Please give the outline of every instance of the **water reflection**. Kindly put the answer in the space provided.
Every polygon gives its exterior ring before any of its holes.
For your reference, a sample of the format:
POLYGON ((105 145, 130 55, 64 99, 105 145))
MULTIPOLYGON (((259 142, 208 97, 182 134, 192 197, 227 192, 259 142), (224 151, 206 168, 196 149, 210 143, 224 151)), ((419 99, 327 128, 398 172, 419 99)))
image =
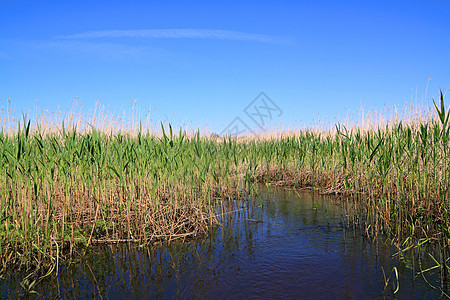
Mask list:
MULTIPOLYGON (((400 271, 400 290, 396 297, 440 297, 440 291, 431 289, 422 279, 412 280, 413 270, 400 261, 392 259, 393 248, 382 239, 377 243, 371 243, 347 221, 345 209, 322 196, 279 189, 260 189, 260 196, 248 202, 225 203, 219 207, 222 226, 212 229, 209 237, 185 243, 162 246, 140 247, 133 245, 106 245, 97 247, 94 252, 76 263, 61 268, 58 276, 44 280, 35 289, 42 298, 96 298, 103 297, 112 299, 133 298, 137 299, 148 298, 280 298, 377 298, 393 296, 393 284, 384 289, 383 268, 388 274, 395 265, 400 271)), ((2 298, 15 298, 23 293, 18 275, 13 274, 1 283, 2 298)), ((439 277, 435 275, 427 278, 438 287, 439 277)))

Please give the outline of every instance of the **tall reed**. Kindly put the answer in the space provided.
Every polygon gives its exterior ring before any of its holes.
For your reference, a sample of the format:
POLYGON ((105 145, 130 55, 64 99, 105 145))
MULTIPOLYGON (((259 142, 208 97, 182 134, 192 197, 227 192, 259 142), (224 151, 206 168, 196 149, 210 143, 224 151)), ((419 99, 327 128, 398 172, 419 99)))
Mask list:
POLYGON ((449 111, 445 109, 444 96, 441 91, 439 103, 435 103, 436 117, 424 122, 405 123, 398 121, 384 127, 348 128, 338 124, 334 131, 303 130, 297 133, 285 133, 272 139, 261 136, 239 140, 228 137, 212 139, 197 132, 188 134, 181 129, 176 133, 171 126, 161 126, 160 134, 154 134, 136 125, 137 131, 128 132, 97 130, 94 123, 88 128, 79 129, 74 121, 69 129, 62 123, 60 127, 47 130, 24 117, 15 131, 3 129, 0 134, 0 225, 2 272, 10 265, 27 267, 45 264, 55 267, 60 258, 69 258, 81 245, 85 248, 93 243, 137 241, 143 244, 160 239, 173 240, 195 235, 206 230, 209 225, 216 223, 216 198, 234 198, 252 191, 254 181, 268 182, 300 188, 313 188, 325 193, 344 194, 355 200, 371 234, 385 233, 400 241, 410 237, 438 242, 447 250, 450 238, 449 225, 449 111))

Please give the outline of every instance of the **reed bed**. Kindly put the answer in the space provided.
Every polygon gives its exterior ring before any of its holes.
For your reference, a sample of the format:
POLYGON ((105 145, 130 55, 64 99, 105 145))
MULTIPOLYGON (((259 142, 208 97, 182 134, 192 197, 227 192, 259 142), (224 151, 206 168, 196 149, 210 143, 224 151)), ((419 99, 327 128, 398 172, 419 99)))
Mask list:
POLYGON ((25 118, 14 132, 3 130, 0 134, 0 258, 3 272, 10 266, 27 268, 46 266, 50 271, 57 267, 60 259, 68 259, 80 249, 85 249, 93 243, 136 242, 143 244, 159 240, 183 239, 206 231, 209 226, 216 224, 217 199, 237 199, 252 191, 256 181, 300 188, 316 189, 324 193, 344 195, 354 202, 360 213, 356 216, 366 227, 367 233, 375 236, 383 232, 399 242, 408 240, 420 245, 424 240, 438 242, 446 250, 450 242, 449 200, 450 173, 449 168, 449 111, 445 108, 443 92, 435 108, 435 117, 425 121, 415 121, 410 123, 394 122, 384 127, 347 128, 338 124, 333 131, 304 130, 296 133, 284 133, 271 138, 262 136, 244 139, 222 138, 211 138, 199 133, 188 134, 180 130, 175 134, 170 126, 162 126, 159 135, 138 128, 134 133, 97 130, 94 126, 79 132, 75 122, 68 130, 63 124, 56 130, 46 131, 25 118))
POLYGON ((137 241, 142 243, 163 239, 172 240, 197 234, 216 222, 213 200, 218 197, 223 198, 237 197, 236 180, 231 179, 231 162, 216 154, 225 154, 224 149, 238 149, 201 138, 199 133, 188 139, 184 133, 174 136, 171 128, 159 138, 149 134, 144 135, 140 133, 135 137, 125 134, 105 134, 93 129, 88 133, 78 134, 75 127, 68 132, 62 126, 61 133, 43 136, 38 132, 30 136, 30 121, 26 121, 13 137, 1 133, 0 218, 1 252, 3 270, 12 263, 27 266, 50 260, 55 263, 59 257, 71 256, 77 245, 88 246, 92 243, 107 242, 137 241))

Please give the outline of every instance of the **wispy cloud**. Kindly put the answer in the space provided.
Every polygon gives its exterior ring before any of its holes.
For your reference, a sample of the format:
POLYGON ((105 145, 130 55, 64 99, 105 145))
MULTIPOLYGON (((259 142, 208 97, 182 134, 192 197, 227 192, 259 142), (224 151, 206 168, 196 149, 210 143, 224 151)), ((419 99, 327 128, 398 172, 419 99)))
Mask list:
MULTIPOLYGON (((31 59, 35 61, 45 60, 51 57, 52 60, 56 60, 69 57, 72 59, 76 58, 94 58, 103 61, 111 61, 134 60, 138 61, 147 60, 167 61, 174 60, 174 53, 170 51, 147 45, 132 45, 115 41, 79 40, 58 40, 53 39, 49 40, 7 40, 8 47, 4 47, 6 52, 0 52, 0 60, 17 58, 26 59, 31 59)), ((0 50, 3 43, 0 38, 0 50)))
POLYGON ((103 42, 99 43, 95 41, 85 41, 71 40, 69 41, 49 41, 40 43, 35 45, 35 48, 39 48, 45 50, 54 50, 61 53, 70 54, 92 54, 107 57, 113 57, 117 58, 126 57, 137 57, 152 50, 148 47, 144 46, 132 46, 124 44, 119 43, 115 43, 103 42))
POLYGON ((212 39, 231 40, 248 41, 266 43, 289 43, 289 39, 284 37, 279 37, 270 35, 256 34, 235 31, 223 30, 201 29, 149 29, 147 30, 117 30, 97 31, 93 31, 76 34, 58 36, 57 39, 85 39, 108 38, 131 38, 154 39, 181 39, 185 38, 194 39, 212 39))

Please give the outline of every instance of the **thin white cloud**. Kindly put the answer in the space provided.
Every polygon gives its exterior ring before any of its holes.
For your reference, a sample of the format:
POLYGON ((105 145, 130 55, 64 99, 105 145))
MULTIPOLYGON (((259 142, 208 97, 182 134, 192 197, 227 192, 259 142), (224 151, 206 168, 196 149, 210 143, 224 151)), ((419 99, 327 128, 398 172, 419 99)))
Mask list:
POLYGON ((147 60, 170 61, 174 55, 172 52, 159 48, 146 45, 131 45, 114 41, 80 40, 56 40, 11 40, 8 42, 10 53, 4 53, 0 52, 0 61, 4 58, 11 58, 18 57, 29 58, 34 60, 45 59, 50 55, 54 60, 66 57, 92 57, 98 59, 107 61, 136 60, 147 60))
POLYGON ((180 39, 184 38, 197 39, 213 39, 230 40, 249 41, 265 43, 287 43, 290 41, 286 38, 273 36, 269 35, 255 34, 235 31, 223 30, 199 29, 152 29, 148 30, 117 30, 97 31, 93 31, 76 34, 59 36, 56 38, 61 39, 85 39, 108 38, 132 38, 155 39, 180 39))
POLYGON ((113 57, 137 57, 144 53, 150 50, 148 47, 142 46, 130 46, 125 44, 115 43, 102 43, 87 41, 72 41, 56 41, 44 42, 35 46, 44 49, 52 49, 56 50, 60 52, 72 54, 80 54, 85 53, 98 55, 102 56, 113 57))

